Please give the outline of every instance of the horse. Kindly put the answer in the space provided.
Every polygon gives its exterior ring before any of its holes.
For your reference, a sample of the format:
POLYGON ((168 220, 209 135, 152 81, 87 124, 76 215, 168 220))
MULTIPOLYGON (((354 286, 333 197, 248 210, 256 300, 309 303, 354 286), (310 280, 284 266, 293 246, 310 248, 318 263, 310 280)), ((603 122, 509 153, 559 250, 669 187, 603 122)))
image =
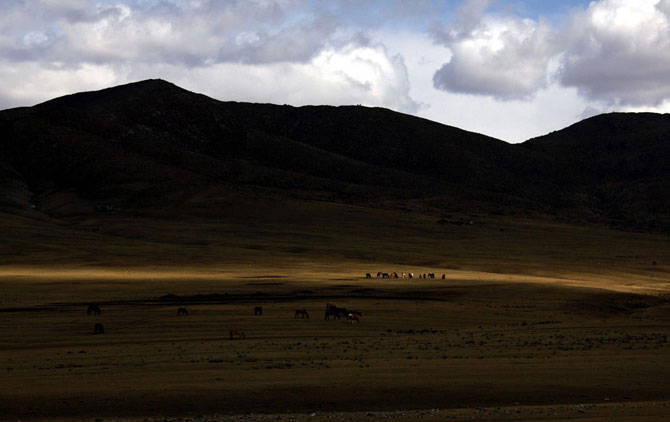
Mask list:
POLYGON ((255 317, 257 315, 262 316, 262 307, 260 306, 256 306, 254 309, 254 313, 255 317))
POLYGON ((353 313, 349 313, 347 316, 347 319, 353 324, 355 321, 356 323, 360 322, 360 318, 358 314, 353 313))
POLYGON ((178 307, 177 314, 179 316, 187 316, 188 314, 187 308, 181 307, 179 309, 178 307))
POLYGON ((362 312, 355 310, 349 310, 348 313, 349 314, 357 315, 358 317, 362 317, 362 312))
POLYGON ((368 279, 372 278, 371 273, 366 273, 365 278, 368 279))
POLYGON ((380 271, 378 271, 376 276, 379 277, 383 276, 382 275, 382 272, 380 271))
POLYGON ((101 315, 101 310, 98 304, 90 304, 87 309, 86 313, 88 314, 86 315, 101 315))
POLYGON ((408 273, 408 278, 412 279, 413 277, 414 279, 414 274, 412 273, 408 273))
POLYGON ((295 310, 295 313, 294 318, 298 318, 300 315, 300 318, 304 318, 309 319, 309 315, 306 309, 302 308, 303 309, 299 309, 295 310))
POLYGON ((390 278, 390 277, 389 273, 382 273, 382 278, 390 278))
POLYGON ((342 315, 347 315, 348 312, 347 312, 346 308, 340 308, 334 305, 329 303, 327 306, 325 314, 325 319, 328 320, 332 316, 340 320, 342 315))
POLYGON ((443 281, 444 280, 446 279, 446 274, 443 273, 441 277, 443 281))
POLYGON ((428 276, 429 278, 433 279, 435 278, 435 274, 433 273, 429 273, 428 276))
POLYGON ((391 275, 391 279, 392 278, 398 279, 399 278, 397 272, 393 272, 391 275))
POLYGON ((104 328, 102 323, 95 323, 94 328, 94 334, 103 334, 104 332, 104 328))
POLYGON ((234 336, 239 339, 246 339, 245 334, 243 330, 239 328, 235 328, 230 330, 230 340, 233 340, 234 336))

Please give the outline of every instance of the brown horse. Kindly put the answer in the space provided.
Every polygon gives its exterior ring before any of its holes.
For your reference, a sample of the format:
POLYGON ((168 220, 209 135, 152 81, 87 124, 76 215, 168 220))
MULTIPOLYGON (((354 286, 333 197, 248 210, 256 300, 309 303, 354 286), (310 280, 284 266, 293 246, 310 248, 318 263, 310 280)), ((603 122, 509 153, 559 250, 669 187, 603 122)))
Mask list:
POLYGON ((243 330, 239 328, 235 328, 230 330, 230 340, 233 340, 234 336, 239 339, 246 339, 245 334, 243 330))
POLYGON ((355 321, 356 323, 360 322, 360 318, 359 314, 355 313, 349 313, 347 317, 347 319, 353 324, 355 321))
POLYGON ((309 315, 306 309, 302 308, 303 309, 299 309, 295 310, 295 313, 294 318, 299 318, 297 317, 309 319, 309 315))
POLYGON ((181 307, 179 309, 178 307, 177 314, 179 316, 187 316, 188 314, 187 308, 181 307))

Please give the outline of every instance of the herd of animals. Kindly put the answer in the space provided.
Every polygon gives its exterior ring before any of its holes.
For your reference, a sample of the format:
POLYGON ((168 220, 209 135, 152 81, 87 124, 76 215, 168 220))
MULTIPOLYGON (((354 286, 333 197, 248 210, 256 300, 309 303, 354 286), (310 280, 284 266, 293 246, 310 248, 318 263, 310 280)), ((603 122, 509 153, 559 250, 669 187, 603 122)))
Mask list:
MULTIPOLYGON (((351 323, 359 323, 362 316, 362 312, 355 310, 351 310, 329 303, 326 305, 325 316, 325 320, 334 319, 340 319, 344 317, 351 323)), ((375 276, 379 278, 386 278, 390 279, 407 278, 411 279, 415 277, 414 273, 408 273, 402 272, 400 275, 396 272, 383 272, 379 271, 375 276)), ((236 338, 241 339, 247 338, 241 328, 230 329, 230 339, 236 338)), ((89 304, 87 311, 87 315, 101 315, 101 310, 98 304, 89 304)), ((295 310, 294 318, 309 319, 309 314, 307 310, 303 308, 295 310)), ((94 334, 104 334, 104 327, 102 323, 98 322, 94 324, 94 334)), ((418 274, 418 279, 436 279, 435 273, 418 274)), ((188 310, 180 306, 177 310, 177 316, 188 316, 188 310)), ((263 312, 261 305, 254 308, 254 316, 261 316, 263 312)), ((372 273, 366 273, 365 277, 368 279, 372 278, 372 273)), ((442 274, 441 278, 446 280, 446 274, 442 274)))
MULTIPOLYGON (((394 279, 403 278, 408 278, 410 279, 414 278, 414 273, 408 273, 402 272, 400 276, 397 272, 393 272, 389 273, 379 271, 381 272, 377 272, 376 277, 381 278, 396 278, 394 279)), ((419 279, 436 279, 435 273, 421 273, 417 275, 419 279)), ((366 273, 366 278, 370 279, 373 275, 370 273, 366 273)), ((441 279, 446 279, 446 274, 443 273, 441 276, 441 279)))
MULTIPOLYGON (((355 310, 348 310, 343 307, 339 307, 327 302, 325 314, 325 319, 328 320, 331 318, 340 320, 344 316, 350 323, 359 323, 362 316, 362 312, 355 310)), ((229 333, 230 340, 237 339, 246 339, 244 331, 240 328, 232 328, 229 333)), ((97 304, 90 304, 86 310, 87 315, 102 315, 101 307, 97 304)), ((295 309, 294 318, 309 319, 309 313, 305 308, 295 309)), ((94 334, 104 334, 104 325, 97 321, 94 325, 94 334)), ((177 309, 177 316, 188 316, 188 310, 182 306, 177 309)), ((254 308, 254 316, 261 316, 263 312, 261 305, 254 308)))

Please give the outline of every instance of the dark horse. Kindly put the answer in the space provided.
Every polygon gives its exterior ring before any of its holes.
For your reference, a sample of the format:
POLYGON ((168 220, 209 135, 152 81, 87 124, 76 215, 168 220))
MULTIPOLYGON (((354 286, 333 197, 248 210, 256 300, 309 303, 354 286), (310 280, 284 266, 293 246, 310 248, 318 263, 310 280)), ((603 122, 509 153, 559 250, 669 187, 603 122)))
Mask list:
POLYGON ((94 334, 103 334, 104 332, 104 328, 102 323, 95 323, 94 328, 94 334))
POLYGON ((262 307, 260 306, 256 306, 254 309, 254 315, 261 315, 262 317, 262 307))
POLYGON ((101 315, 101 310, 98 304, 90 304, 87 309, 86 313, 88 314, 86 315, 101 315))
POLYGON ((245 334, 243 330, 239 328, 235 328, 230 330, 230 340, 233 340, 234 336, 238 338, 239 339, 246 339, 245 334))
POLYGON ((180 315, 187 316, 188 314, 188 312, 186 308, 180 307, 179 309, 178 307, 177 314, 178 316, 182 316, 180 315))
POLYGON ((328 303, 326 308, 325 315, 325 319, 328 320, 332 316, 340 320, 343 315, 345 316, 348 315, 346 308, 341 308, 329 303, 328 303))
POLYGON ((295 314, 294 318, 299 318, 297 317, 309 319, 309 315, 306 309, 302 308, 303 309, 299 309, 295 310, 295 314))

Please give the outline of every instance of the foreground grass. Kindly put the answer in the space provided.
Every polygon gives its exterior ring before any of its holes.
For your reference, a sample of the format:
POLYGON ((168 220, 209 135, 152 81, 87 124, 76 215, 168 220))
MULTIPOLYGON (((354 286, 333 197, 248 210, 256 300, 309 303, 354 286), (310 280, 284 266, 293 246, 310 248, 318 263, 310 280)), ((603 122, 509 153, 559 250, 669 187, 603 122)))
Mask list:
POLYGON ((128 281, 67 282, 24 279, 12 287, 19 296, 37 285, 68 295, 68 302, 28 299, 23 307, 5 308, 0 328, 3 361, 2 404, 4 414, 36 419, 58 416, 114 416, 264 412, 296 412, 475 407, 479 406, 540 405, 668 400, 667 380, 670 375, 670 322, 668 302, 656 297, 547 283, 506 282, 495 277, 476 280, 451 276, 446 281, 371 280, 343 273, 302 279, 280 272, 268 277, 248 277, 128 281), (326 300, 364 312, 360 324, 323 319, 326 300), (158 294, 139 299, 140 293, 181 285, 180 297, 161 299, 158 294), (102 316, 87 316, 84 309, 91 299, 101 303, 102 316), (228 340, 228 329, 242 327, 248 338, 244 340, 228 340), (228 296, 191 296, 183 292, 212 292, 213 283, 228 296), (294 319, 294 309, 305 307, 312 314, 310 320, 294 319), (105 324, 105 335, 91 335, 94 321, 105 324), (188 306, 188 317, 177 317, 176 306, 188 306), (255 305, 263 306, 264 316, 253 316, 255 305))

